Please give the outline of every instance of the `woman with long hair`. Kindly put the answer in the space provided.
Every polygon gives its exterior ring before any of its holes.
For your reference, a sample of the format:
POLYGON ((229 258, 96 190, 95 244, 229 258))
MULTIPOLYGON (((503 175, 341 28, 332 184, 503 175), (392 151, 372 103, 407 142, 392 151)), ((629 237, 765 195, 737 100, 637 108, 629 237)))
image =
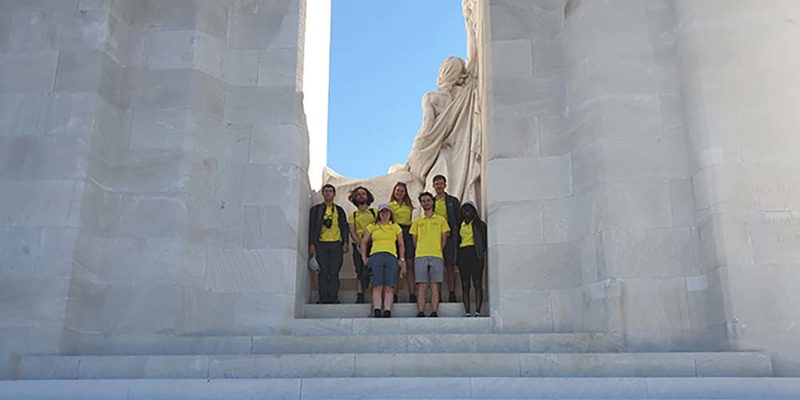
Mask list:
POLYGON ((378 215, 375 223, 368 226, 365 231, 360 245, 363 263, 373 270, 372 281, 373 288, 372 295, 372 304, 375 318, 391 318, 391 308, 393 304, 394 290, 397 282, 399 265, 399 276, 403 276, 405 268, 404 253, 405 249, 403 240, 402 229, 394 221, 391 208, 386 203, 378 206, 378 215), (367 247, 371 240, 372 246, 367 259, 367 247))
POLYGON ((410 233, 410 229, 414 207, 408 193, 407 186, 404 182, 397 182, 394 187, 391 194, 388 205, 390 206, 396 223, 401 227, 405 246, 405 252, 404 256, 407 265, 406 272, 406 284, 409 294, 409 303, 416 303, 416 288, 414 268, 415 247, 410 233))
POLYGON ((462 219, 460 226, 457 259, 457 263, 461 276, 463 304, 467 317, 473 316, 480 317, 483 300, 482 280, 487 242, 487 226, 480 218, 476 208, 472 202, 468 201, 463 204, 461 209, 462 219), (470 286, 471 282, 475 289, 475 314, 470 314, 470 286))

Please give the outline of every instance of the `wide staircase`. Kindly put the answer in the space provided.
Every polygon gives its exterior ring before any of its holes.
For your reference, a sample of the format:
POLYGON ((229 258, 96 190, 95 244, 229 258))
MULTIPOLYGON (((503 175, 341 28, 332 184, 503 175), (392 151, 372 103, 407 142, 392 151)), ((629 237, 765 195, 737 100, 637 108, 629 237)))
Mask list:
POLYGON ((25 354, 15 361, 14 381, 0 381, 0 399, 332 399, 354 398, 385 399, 487 399, 491 398, 582 399, 800 399, 800 378, 774 378, 770 356, 760 352, 626 352, 621 338, 595 333, 495 333, 491 317, 465 318, 460 304, 443 302, 439 318, 415 318, 415 305, 404 303, 396 305, 393 319, 368 318, 369 304, 307 305, 304 318, 293 321, 291 334, 280 336, 187 336, 94 338, 82 346, 80 355, 25 354))

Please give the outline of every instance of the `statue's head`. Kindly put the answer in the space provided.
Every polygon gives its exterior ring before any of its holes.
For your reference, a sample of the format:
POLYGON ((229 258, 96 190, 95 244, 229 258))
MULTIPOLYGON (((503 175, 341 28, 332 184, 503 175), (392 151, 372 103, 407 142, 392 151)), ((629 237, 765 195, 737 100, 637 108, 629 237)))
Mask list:
POLYGON ((451 56, 444 60, 441 65, 439 70, 438 85, 441 87, 447 87, 462 84, 467 75, 467 73, 464 60, 458 57, 453 57, 451 56))

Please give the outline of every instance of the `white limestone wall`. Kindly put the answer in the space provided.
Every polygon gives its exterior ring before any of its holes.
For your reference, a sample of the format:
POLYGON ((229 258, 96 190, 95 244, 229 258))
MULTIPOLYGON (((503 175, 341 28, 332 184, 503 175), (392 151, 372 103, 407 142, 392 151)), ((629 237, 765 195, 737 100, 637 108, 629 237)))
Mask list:
POLYGON ((89 81, 99 71, 99 55, 105 51, 109 34, 107 12, 96 10, 86 2, 70 1, 16 1, 0 0, 0 378, 8 377, 10 364, 15 361, 13 354, 23 352, 55 352, 59 349, 68 295, 74 249, 78 235, 80 199, 83 195, 88 159, 87 140, 103 122, 95 116, 107 107, 89 81))
POLYGON ((733 349, 764 349, 770 351, 777 374, 797 376, 800 372, 800 336, 797 331, 800 312, 800 177, 798 170, 800 107, 800 53, 796 50, 800 39, 800 3, 793 1, 710 0, 706 1, 676 1, 676 8, 680 23, 677 50, 691 144, 690 153, 703 262, 707 271, 707 284, 721 300, 721 309, 710 321, 725 335, 733 349))
MULTIPOLYGON (((305 264, 305 231, 308 203, 308 139, 302 108, 302 44, 304 2, 300 0, 205 1, 201 0, 47 1, 7 1, 0 2, 0 142, 2 201, 0 276, 0 343, 10 352, 80 352, 106 345, 117 335, 139 335, 155 344, 157 335, 196 334, 283 333, 308 294, 305 264)), ((5 352, 0 365, 6 371, 5 352)))
POLYGON ((497 320, 503 330, 579 331, 584 330, 611 332, 625 337, 628 348, 644 350, 715 347, 719 343, 707 324, 709 307, 713 307, 698 261, 698 234, 694 226, 691 176, 674 51, 675 16, 668 1, 583 1, 565 18, 563 1, 497 1, 490 2, 490 58, 487 198, 489 202, 490 234, 490 272, 495 270, 491 283, 497 320))

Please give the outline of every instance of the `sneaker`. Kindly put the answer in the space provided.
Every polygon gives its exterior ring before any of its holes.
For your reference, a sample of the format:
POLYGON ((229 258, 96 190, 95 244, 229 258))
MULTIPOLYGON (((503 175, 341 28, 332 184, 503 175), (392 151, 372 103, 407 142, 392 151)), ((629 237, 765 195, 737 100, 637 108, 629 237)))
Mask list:
POLYGON ((480 313, 481 312, 477 311, 473 314, 473 317, 480 317, 480 313))
POLYGON ((468 311, 465 315, 465 317, 472 317, 472 316, 468 311))
POLYGON ((383 313, 383 318, 390 318, 391 316, 391 311, 389 310, 384 310, 383 313))
POLYGON ((358 293, 357 296, 355 303, 358 304, 363 304, 364 302, 364 294, 362 293, 358 293))
POLYGON ((419 311, 416 317, 425 317, 425 316, 424 312, 420 311, 420 313, 419 311))
POLYGON ((438 315, 436 311, 432 312, 429 316, 429 317, 433 317, 434 318, 438 317, 438 315))
POLYGON ((450 291, 452 292, 449 292, 449 302, 457 302, 457 300, 456 295, 454 291, 450 291))
POLYGON ((380 309, 374 309, 374 318, 380 318, 382 317, 382 313, 380 309))
POLYGON ((417 296, 414 294, 410 294, 409 297, 409 303, 416 303, 417 301, 417 296))

